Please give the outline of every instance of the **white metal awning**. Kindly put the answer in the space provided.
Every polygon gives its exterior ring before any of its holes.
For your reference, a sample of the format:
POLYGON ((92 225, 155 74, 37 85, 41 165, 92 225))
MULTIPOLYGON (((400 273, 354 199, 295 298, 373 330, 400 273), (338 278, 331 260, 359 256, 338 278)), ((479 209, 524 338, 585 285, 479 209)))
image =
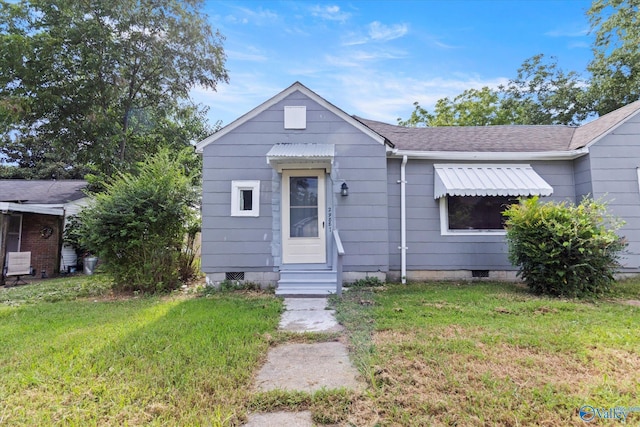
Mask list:
POLYGON ((267 163, 279 172, 285 169, 325 169, 330 174, 335 151, 335 144, 297 143, 282 143, 280 144, 275 144, 269 151, 266 156, 267 163))
POLYGON ((554 189, 527 164, 434 164, 434 198, 437 199, 447 195, 456 196, 550 196, 554 189))
POLYGON ((31 204, 26 204, 6 202, 0 202, 0 213, 18 212, 25 213, 34 213, 39 214, 60 216, 64 216, 64 208, 61 206, 53 205, 31 204))

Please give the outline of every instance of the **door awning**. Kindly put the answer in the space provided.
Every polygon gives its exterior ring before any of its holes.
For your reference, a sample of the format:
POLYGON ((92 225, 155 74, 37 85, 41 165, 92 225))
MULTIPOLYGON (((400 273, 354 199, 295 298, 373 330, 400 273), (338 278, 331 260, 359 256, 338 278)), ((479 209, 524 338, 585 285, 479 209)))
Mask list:
POLYGON ((279 172, 285 169, 324 169, 330 174, 333 161, 335 149, 334 144, 298 143, 280 143, 273 146, 269 151, 266 156, 267 163, 279 172))
POLYGON ((550 196, 554 189, 527 164, 434 164, 434 198, 438 199, 446 195, 457 196, 550 196))

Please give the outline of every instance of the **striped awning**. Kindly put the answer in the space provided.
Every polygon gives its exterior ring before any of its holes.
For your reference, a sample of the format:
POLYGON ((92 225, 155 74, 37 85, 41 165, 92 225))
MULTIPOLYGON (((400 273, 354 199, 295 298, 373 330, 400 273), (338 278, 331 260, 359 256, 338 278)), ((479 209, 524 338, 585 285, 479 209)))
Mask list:
POLYGON ((446 195, 457 196, 550 196, 554 189, 527 164, 434 164, 434 198, 438 199, 446 195))
POLYGON ((273 145, 266 156, 267 163, 280 172, 284 169, 290 168, 311 169, 325 169, 330 173, 335 151, 335 144, 299 143, 282 143, 273 145))

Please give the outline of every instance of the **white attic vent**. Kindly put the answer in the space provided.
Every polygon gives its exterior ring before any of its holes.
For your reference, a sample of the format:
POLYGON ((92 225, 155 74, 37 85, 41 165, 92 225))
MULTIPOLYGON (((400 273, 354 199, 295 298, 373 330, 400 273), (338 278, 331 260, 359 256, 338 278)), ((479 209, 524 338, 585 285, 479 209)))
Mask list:
POLYGON ((306 129, 306 106, 284 106, 284 129, 306 129))

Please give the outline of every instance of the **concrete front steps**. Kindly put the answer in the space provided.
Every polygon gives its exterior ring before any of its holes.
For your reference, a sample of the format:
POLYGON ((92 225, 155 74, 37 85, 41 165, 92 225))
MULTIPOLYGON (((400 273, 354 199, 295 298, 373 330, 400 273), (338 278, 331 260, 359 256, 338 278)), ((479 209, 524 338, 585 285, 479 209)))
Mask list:
POLYGON ((332 270, 282 270, 280 273, 280 279, 276 291, 276 295, 282 296, 325 297, 330 294, 336 293, 337 281, 337 272, 332 270))

